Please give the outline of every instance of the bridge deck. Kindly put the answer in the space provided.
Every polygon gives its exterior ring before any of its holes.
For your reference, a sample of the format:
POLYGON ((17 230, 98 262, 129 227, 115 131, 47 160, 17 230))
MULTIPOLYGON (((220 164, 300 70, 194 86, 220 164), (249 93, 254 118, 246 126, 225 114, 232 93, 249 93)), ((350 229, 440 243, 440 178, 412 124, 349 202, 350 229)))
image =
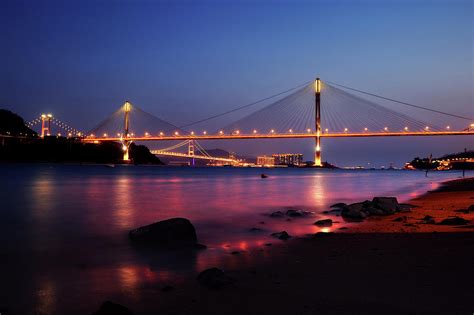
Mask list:
MULTIPOLYGON (((222 135, 218 134, 197 135, 193 135, 151 136, 139 136, 127 137, 126 140, 133 141, 166 141, 175 140, 179 141, 186 140, 220 140, 243 139, 282 139, 305 138, 315 138, 317 133, 274 133, 272 134, 226 134, 222 135)), ((474 130, 470 130, 468 131, 434 131, 412 132, 363 132, 355 133, 351 132, 337 133, 322 133, 321 138, 334 138, 357 137, 395 137, 418 136, 451 136, 474 135, 474 130)), ((124 139, 118 137, 87 137, 82 139, 87 142, 99 141, 120 141, 124 139)))

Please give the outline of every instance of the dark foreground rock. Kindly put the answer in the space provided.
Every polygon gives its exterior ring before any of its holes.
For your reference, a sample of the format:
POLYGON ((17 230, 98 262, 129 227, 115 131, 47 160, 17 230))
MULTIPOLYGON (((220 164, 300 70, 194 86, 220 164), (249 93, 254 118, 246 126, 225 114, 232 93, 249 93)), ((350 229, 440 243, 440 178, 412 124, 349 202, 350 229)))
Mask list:
POLYGON ((431 215, 427 215, 421 219, 422 223, 427 224, 435 224, 436 222, 434 218, 435 217, 429 216, 431 215))
POLYGON ((198 275, 197 280, 199 284, 205 287, 212 289, 220 289, 228 286, 234 284, 234 279, 230 277, 223 271, 217 268, 211 268, 203 271, 198 275))
POLYGON ((201 247, 204 246, 197 244, 197 237, 195 229, 189 220, 182 218, 174 218, 157 222, 146 226, 140 227, 129 232, 129 238, 134 242, 138 244, 167 248, 201 247))
POLYGON ((447 218, 438 223, 440 225, 465 225, 471 222, 461 217, 449 217, 451 218, 447 218))
POLYGON ((284 217, 285 214, 281 211, 276 211, 272 213, 271 212, 270 217, 278 218, 281 217, 284 217))
POLYGON ((292 237, 285 231, 281 231, 281 232, 272 233, 271 236, 275 237, 281 240, 287 240, 292 237))
POLYGON ((126 307, 122 305, 109 301, 105 301, 101 306, 98 311, 94 312, 93 315, 133 315, 133 312, 131 311, 126 307))
POLYGON ((314 223, 314 225, 321 227, 328 227, 332 226, 333 222, 331 219, 321 219, 323 220, 319 220, 314 223))

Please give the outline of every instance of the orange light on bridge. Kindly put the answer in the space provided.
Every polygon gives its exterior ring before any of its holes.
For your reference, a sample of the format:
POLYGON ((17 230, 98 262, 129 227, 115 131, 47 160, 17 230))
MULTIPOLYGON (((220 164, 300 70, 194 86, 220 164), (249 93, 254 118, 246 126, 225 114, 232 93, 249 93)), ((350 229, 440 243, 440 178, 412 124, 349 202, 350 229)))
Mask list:
POLYGON ((203 134, 206 135, 207 133, 207 131, 203 131, 203 134))
POLYGON ((325 132, 328 133, 329 129, 328 131, 328 128, 325 128, 325 132))
POLYGON ((72 133, 68 133, 68 137, 71 137, 72 135, 72 133))
POLYGON ((147 132, 144 133, 145 137, 149 137, 151 135, 147 132))
POLYGON ((448 131, 450 128, 449 124, 446 128, 448 131))
POLYGON ((429 126, 426 126, 425 129, 427 132, 429 130, 429 126))
POLYGON ((254 129, 253 132, 255 135, 257 132, 257 130, 254 129))
POLYGON ((159 135, 162 136, 165 134, 162 132, 160 132, 159 135))
POLYGON ((364 131, 367 132, 368 130, 367 126, 366 128, 365 126, 364 131))
POLYGON ((310 133, 311 131, 310 127, 309 129, 308 127, 307 132, 310 133))
POLYGON ((190 134, 193 135, 194 135, 194 131, 191 131, 190 134))
MULTIPOLYGON (((94 134, 90 134, 90 138, 91 136, 92 138, 96 136, 94 134)), ((48 133, 48 135, 49 135, 49 134, 48 133)))
POLYGON ((275 133, 275 131, 276 130, 272 129, 271 128, 270 133, 274 134, 272 133, 275 133))
POLYGON ((177 131, 175 131, 174 135, 177 136, 179 135, 179 132, 177 131))
POLYGON ((103 137, 107 137, 107 133, 105 133, 104 132, 103 137))
POLYGON ((408 131, 408 127, 407 126, 403 129, 406 131, 408 131))
POLYGON ((219 132, 220 135, 223 135, 224 132, 221 130, 219 132))
POLYGON ((347 132, 348 130, 348 128, 344 128, 344 132, 347 132))
POLYGON ((384 127, 384 131, 388 131, 388 127, 384 127))
POLYGON ((291 129, 289 129, 289 133, 293 133, 293 130, 291 129))
POLYGON ((239 135, 237 134, 240 134, 240 132, 241 131, 237 130, 236 129, 235 134, 239 135))

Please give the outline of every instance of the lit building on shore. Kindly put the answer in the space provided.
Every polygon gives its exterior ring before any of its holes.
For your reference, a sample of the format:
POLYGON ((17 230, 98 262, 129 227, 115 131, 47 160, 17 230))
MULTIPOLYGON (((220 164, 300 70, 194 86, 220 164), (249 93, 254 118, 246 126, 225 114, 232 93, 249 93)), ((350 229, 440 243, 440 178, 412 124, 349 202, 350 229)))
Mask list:
POLYGON ((298 154, 286 153, 284 154, 273 154, 272 156, 274 160, 274 164, 277 165, 287 165, 298 166, 303 165, 303 154, 298 154))
POLYGON ((275 164, 275 158, 273 157, 267 156, 263 155, 265 156, 258 156, 257 159, 257 165, 266 166, 274 166, 275 164))

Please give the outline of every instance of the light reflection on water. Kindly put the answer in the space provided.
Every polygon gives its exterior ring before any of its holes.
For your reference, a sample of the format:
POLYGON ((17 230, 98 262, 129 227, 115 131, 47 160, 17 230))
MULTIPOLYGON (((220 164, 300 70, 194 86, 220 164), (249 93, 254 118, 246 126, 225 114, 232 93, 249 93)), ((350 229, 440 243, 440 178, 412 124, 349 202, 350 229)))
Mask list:
MULTIPOLYGON (((281 242, 270 237, 271 233, 286 230, 292 235, 302 236, 310 233, 334 231, 347 224, 341 220, 332 227, 319 228, 311 223, 326 216, 321 213, 332 203, 360 201, 378 195, 391 195, 405 201, 435 187, 440 181, 459 177, 459 173, 432 173, 426 179, 423 172, 389 171, 353 171, 301 169, 228 169, 137 167, 129 166, 110 168, 99 166, 30 165, 0 165, 1 182, 5 183, 0 192, 0 256, 6 258, 5 267, 0 269, 0 277, 6 284, 0 295, 0 308, 6 306, 19 313, 70 314, 91 313, 104 299, 114 297, 138 304, 149 287, 154 288, 170 283, 175 283, 208 267, 216 265, 232 269, 252 260, 251 256, 240 255, 238 261, 230 252, 265 246, 269 242, 281 242), (209 246, 207 250, 198 252, 165 254, 140 252, 131 247, 126 235, 130 229, 171 217, 187 217, 195 224, 200 242, 209 246), (315 212, 313 217, 302 219, 274 219, 264 215, 279 210, 285 211, 290 207, 315 212), (259 178, 262 171, 270 176, 266 179, 259 178), (250 232, 252 226, 262 230, 250 232)), ((263 257, 268 251, 261 251, 263 257)))

